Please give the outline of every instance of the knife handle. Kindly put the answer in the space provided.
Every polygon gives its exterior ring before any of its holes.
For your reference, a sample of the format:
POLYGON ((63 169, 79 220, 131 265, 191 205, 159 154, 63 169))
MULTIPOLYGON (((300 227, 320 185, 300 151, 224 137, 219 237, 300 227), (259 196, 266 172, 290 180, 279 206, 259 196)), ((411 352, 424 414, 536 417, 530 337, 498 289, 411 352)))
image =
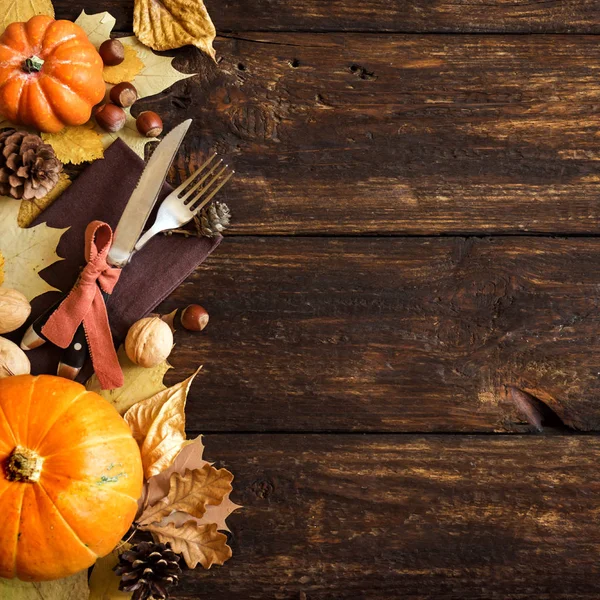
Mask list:
POLYGON ((31 350, 44 344, 47 340, 42 333, 42 329, 49 319, 52 314, 64 300, 68 294, 61 294, 60 298, 44 312, 36 318, 26 331, 21 341, 21 348, 24 350, 31 350))

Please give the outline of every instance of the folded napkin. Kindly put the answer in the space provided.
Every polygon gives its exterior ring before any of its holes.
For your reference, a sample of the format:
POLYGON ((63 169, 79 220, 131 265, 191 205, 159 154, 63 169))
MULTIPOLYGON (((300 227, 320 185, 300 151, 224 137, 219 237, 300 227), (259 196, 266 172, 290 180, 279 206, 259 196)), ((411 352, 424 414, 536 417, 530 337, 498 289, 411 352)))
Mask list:
MULTIPOLYGON (((98 220, 106 222, 114 229, 143 171, 144 163, 125 143, 118 139, 106 150, 104 159, 92 163, 59 198, 54 204, 43 212, 33 224, 45 222, 51 227, 60 228, 71 227, 63 234, 56 253, 64 259, 45 269, 41 275, 48 283, 64 292, 70 290, 85 262, 84 252, 85 230, 90 221, 98 220)), ((218 245, 222 238, 210 239, 176 235, 166 236, 159 234, 140 251, 124 269, 107 306, 113 336, 116 343, 122 342, 131 324, 149 313, 183 281, 218 245)), ((55 373, 62 351, 47 343, 27 353, 32 363, 32 374, 55 373)), ((32 316, 34 319, 61 297, 53 291, 37 298, 32 302, 32 316)), ((173 189, 165 183, 158 203, 173 189)), ((89 369, 83 369, 82 378, 89 375, 89 369)), ((152 214, 147 226, 151 225, 154 219, 152 214)))

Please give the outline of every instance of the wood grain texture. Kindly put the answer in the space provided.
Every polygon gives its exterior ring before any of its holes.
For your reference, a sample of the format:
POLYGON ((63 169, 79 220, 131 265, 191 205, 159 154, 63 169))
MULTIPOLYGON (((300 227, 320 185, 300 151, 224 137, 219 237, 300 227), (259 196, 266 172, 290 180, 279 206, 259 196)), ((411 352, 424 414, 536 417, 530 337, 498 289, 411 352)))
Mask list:
POLYGON ((426 36, 331 34, 245 34, 244 38, 221 39, 217 46, 222 59, 218 68, 193 51, 180 52, 177 65, 187 72, 199 72, 199 76, 178 84, 162 98, 142 102, 137 109, 153 108, 167 117, 167 128, 190 116, 195 119, 194 129, 172 172, 175 182, 185 176, 214 148, 232 162, 238 173, 223 195, 237 215, 231 234, 367 234, 558 233, 596 234, 600 212, 598 152, 600 46, 594 36, 426 36))
POLYGON ((179 330, 171 359, 176 368, 168 377, 173 383, 202 363, 206 365, 193 386, 188 410, 190 427, 208 431, 473 431, 513 430, 522 420, 507 397, 507 386, 516 385, 544 401, 569 425, 582 429, 600 429, 599 363, 600 239, 560 239, 513 237, 478 239, 445 238, 405 239, 243 238, 228 238, 191 279, 179 288, 159 309, 164 313, 193 302, 203 304, 212 318, 202 335, 179 330))
MULTIPOLYGON (((449 0, 368 0, 362 2, 353 2, 349 0, 299 0, 292 2, 285 0, 256 0, 252 2, 242 2, 238 0, 206 0, 206 5, 219 31, 336 31, 447 32, 600 33, 600 2, 596 0, 554 0, 523 2, 519 0, 476 0, 466 3, 449 0)), ((132 2, 120 0, 104 0, 101 5, 90 0, 84 0, 74 3, 70 0, 53 0, 58 13, 65 18, 75 19, 83 6, 88 13, 108 9, 117 19, 117 27, 123 31, 132 31, 132 2)))
POLYGON ((236 435, 206 436, 206 456, 236 473, 233 499, 246 507, 231 517, 233 557, 224 567, 187 573, 174 600, 189 600, 198 598, 309 600, 394 598, 460 600, 594 600, 600 596, 597 557, 600 547, 597 528, 600 485, 595 474, 600 456, 600 439, 593 437, 469 436, 236 435))

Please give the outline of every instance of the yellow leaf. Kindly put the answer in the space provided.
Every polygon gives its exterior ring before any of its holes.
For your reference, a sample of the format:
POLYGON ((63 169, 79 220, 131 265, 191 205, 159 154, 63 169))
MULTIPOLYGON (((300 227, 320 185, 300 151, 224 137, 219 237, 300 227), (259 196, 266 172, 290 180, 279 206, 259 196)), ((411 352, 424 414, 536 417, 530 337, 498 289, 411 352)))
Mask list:
POLYGON ((4 269, 5 261, 3 256, 1 252, 0 254, 0 286, 2 286, 5 278, 4 269))
POLYGON ((17 290, 24 294, 29 301, 42 294, 55 289, 44 281, 39 275, 40 271, 61 259, 55 253, 62 234, 69 228, 61 229, 49 227, 44 223, 25 229, 19 227, 17 221, 20 208, 20 202, 6 197, 0 197, 0 252, 4 258, 4 285, 17 290))
POLYGON ((156 475, 170 466, 177 455, 186 444, 191 443, 186 441, 185 428, 185 407, 187 396, 192 382, 198 371, 190 377, 170 388, 166 389, 147 399, 136 404, 125 413, 124 418, 130 427, 133 435, 140 447, 145 476, 149 478, 156 475))
POLYGON ((58 133, 41 133, 42 139, 52 146, 58 158, 64 163, 79 164, 83 162, 89 162, 101 158, 104 156, 101 136, 94 130, 94 123, 90 122, 83 125, 74 127, 72 126, 66 127, 58 133))
POLYGON ((146 525, 160 521, 165 517, 176 511, 183 512, 193 517, 200 518, 205 514, 207 505, 219 505, 225 496, 231 492, 233 476, 227 469, 217 469, 207 463, 200 469, 188 470, 184 473, 173 473, 170 479, 170 489, 167 497, 146 509, 139 519, 139 524, 146 525))
POLYGON ((110 34, 117 20, 110 13, 105 12, 89 15, 83 10, 75 22, 78 25, 85 31, 90 42, 97 48, 110 37, 110 34))
POLYGON ((130 115, 130 108, 126 109, 127 119, 124 127, 116 133, 105 132, 98 127, 97 130, 101 135, 102 143, 104 149, 108 148, 116 139, 120 138, 133 150, 142 158, 145 158, 145 147, 147 142, 159 140, 156 138, 148 138, 140 135, 137 129, 135 118, 130 115))
POLYGON ((156 50, 162 51, 178 48, 187 45, 195 45, 215 60, 215 52, 212 44, 215 38, 216 32, 214 25, 202 0, 163 0, 159 2, 152 0, 135 0, 133 28, 137 38, 144 44, 156 50))
POLYGON ((59 176, 59 180, 55 187, 45 196, 40 199, 36 199, 21 202, 18 217, 18 225, 23 228, 27 227, 47 208, 70 186, 72 182, 66 173, 61 172, 59 176))
POLYGON ((231 548, 227 544, 227 538, 225 534, 218 532, 216 524, 198 525, 195 521, 191 520, 178 527, 171 523, 164 526, 160 525, 152 525, 141 528, 152 533, 160 542, 170 543, 173 551, 182 555, 188 567, 193 569, 199 564, 208 569, 214 564, 222 564, 232 556, 231 548))
POLYGON ((110 402, 122 415, 130 408, 137 403, 150 397, 167 388, 163 382, 164 375, 172 367, 165 361, 152 368, 143 368, 133 363, 127 356, 122 345, 117 353, 124 376, 124 387, 112 390, 102 390, 95 374, 87 381, 86 388, 90 391, 94 391, 110 402))
POLYGON ((51 0, 3 0, 0 10, 0 34, 10 24, 14 22, 23 22, 27 21, 32 17, 38 15, 47 15, 54 18, 55 14, 51 0))
POLYGON ((21 581, 17 579, 0 579, 0 598, 3 600, 89 600, 89 594, 87 569, 70 577, 52 581, 38 582, 31 583, 21 581))
POLYGON ((123 82, 132 82, 137 75, 141 72, 144 67, 144 63, 140 59, 134 47, 126 43, 124 46, 125 57, 123 62, 115 66, 104 66, 103 75, 105 82, 112 84, 117 84, 123 82))
POLYGON ((98 559, 94 566, 89 580, 90 594, 89 600, 113 600, 131 598, 133 593, 123 592, 119 590, 120 577, 113 572, 113 567, 118 563, 120 554, 132 547, 130 543, 124 543, 108 555, 98 559))

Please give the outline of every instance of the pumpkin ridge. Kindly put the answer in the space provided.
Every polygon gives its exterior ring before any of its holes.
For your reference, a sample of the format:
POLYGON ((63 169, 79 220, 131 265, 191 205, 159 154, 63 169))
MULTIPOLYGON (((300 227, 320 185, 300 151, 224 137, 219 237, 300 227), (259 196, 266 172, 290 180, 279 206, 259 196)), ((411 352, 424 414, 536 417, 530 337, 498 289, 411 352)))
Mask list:
POLYGON ((75 450, 88 447, 89 446, 93 446, 99 443, 111 442, 122 439, 128 439, 129 435, 127 434, 117 436, 109 437, 104 436, 104 437, 89 438, 84 442, 80 444, 66 448, 64 448, 59 451, 52 454, 42 454, 45 460, 64 453, 65 451, 70 453, 75 450))
POLYGON ((61 39, 55 42, 52 46, 46 47, 42 43, 42 48, 40 54, 40 58, 47 60, 56 49, 59 46, 73 39, 78 39, 79 37, 77 33, 72 33, 61 39))
POLYGON ((36 377, 29 388, 29 393, 27 403, 27 411, 24 419, 25 435, 25 439, 16 441, 21 443, 21 445, 27 447, 29 442, 29 423, 31 408, 32 400, 35 387, 39 379, 36 377))
POLYGON ((53 499, 40 482, 36 482, 39 488, 46 496, 64 523, 71 532, 76 540, 80 543, 82 547, 86 549, 91 554, 97 558, 99 557, 97 553, 92 550, 83 541, 75 531, 71 525, 56 505, 53 499))
POLYGON ((8 419, 1 403, 0 404, 0 411, 2 414, 10 432, 13 439, 14 445, 18 444, 12 425, 8 419))
MULTIPOLYGON (((87 393, 85 389, 72 399, 71 403, 66 407, 46 429, 39 441, 35 444, 35 448, 31 448, 31 450, 38 451, 44 440, 50 431, 64 415, 81 397, 87 393)), ((43 458, 47 458, 46 456, 43 458)))
POLYGON ((13 554, 14 558, 12 570, 13 574, 13 578, 17 573, 17 553, 21 527, 20 525, 22 521, 22 514, 24 499, 25 492, 27 483, 20 485, 21 490, 19 507, 17 515, 17 518, 19 522, 19 528, 17 529, 17 533, 15 537, 14 550, 13 554))

